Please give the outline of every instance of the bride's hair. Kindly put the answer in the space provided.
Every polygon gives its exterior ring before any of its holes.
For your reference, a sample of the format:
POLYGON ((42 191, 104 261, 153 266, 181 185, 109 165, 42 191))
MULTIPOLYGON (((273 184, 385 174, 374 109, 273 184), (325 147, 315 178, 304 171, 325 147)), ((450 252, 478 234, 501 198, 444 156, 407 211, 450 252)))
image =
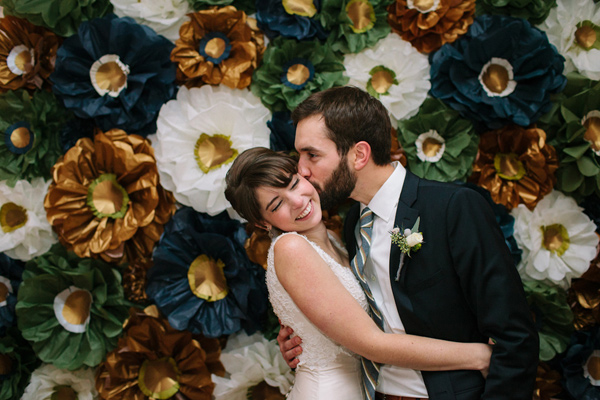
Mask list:
POLYGON ((292 179, 293 175, 297 173, 297 160, 289 155, 282 152, 276 152, 267 148, 257 147, 242 152, 234 161, 226 176, 226 183, 225 196, 239 215, 250 223, 259 226, 263 223, 263 219, 256 195, 256 189, 263 186, 267 187, 284 188, 288 186, 292 179))

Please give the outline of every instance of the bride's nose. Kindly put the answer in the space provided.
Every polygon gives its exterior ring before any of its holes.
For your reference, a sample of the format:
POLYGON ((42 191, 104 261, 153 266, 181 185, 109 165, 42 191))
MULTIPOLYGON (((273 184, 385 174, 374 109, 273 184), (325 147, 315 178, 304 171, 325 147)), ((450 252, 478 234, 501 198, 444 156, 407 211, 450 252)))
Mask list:
POLYGON ((295 194, 290 196, 290 202, 295 209, 299 208, 303 206, 305 202, 302 196, 297 194, 295 194))

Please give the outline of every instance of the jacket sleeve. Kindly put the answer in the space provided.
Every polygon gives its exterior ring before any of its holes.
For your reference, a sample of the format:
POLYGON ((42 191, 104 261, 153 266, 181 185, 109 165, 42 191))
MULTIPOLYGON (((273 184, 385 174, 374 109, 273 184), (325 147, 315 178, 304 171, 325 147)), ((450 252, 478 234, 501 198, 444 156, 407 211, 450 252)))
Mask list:
POLYGON ((467 188, 460 188, 451 196, 446 212, 448 241, 454 267, 459 277, 464 294, 476 315, 480 332, 495 341, 490 367, 482 399, 531 400, 534 387, 539 355, 539 339, 531 315, 520 278, 491 208, 479 193, 467 188))

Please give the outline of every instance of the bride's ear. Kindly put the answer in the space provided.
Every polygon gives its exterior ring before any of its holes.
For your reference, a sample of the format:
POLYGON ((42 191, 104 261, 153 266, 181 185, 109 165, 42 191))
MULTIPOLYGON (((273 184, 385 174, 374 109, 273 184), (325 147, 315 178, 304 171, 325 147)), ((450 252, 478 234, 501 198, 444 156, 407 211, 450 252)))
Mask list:
POLYGON ((263 221, 264 222, 258 223, 257 222, 255 226, 260 229, 266 230, 267 232, 271 231, 272 227, 273 226, 269 224, 263 221))

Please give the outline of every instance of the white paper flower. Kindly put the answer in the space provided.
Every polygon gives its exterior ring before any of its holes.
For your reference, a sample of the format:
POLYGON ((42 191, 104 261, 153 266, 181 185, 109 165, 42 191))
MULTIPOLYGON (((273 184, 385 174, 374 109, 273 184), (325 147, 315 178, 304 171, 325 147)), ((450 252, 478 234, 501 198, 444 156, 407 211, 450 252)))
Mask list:
POLYGON ((187 0, 111 0, 116 15, 120 17, 128 16, 132 18, 140 24, 148 26, 161 35, 174 42, 179 36, 179 29, 183 23, 189 19, 186 14, 192 11, 187 0))
POLYGON ((21 400, 52 399, 54 392, 57 399, 66 399, 75 398, 78 400, 92 400, 98 398, 97 392, 94 386, 95 379, 93 370, 88 368, 84 368, 72 371, 59 369, 51 364, 44 364, 34 371, 31 376, 29 385, 26 388, 21 400))
POLYGON ((261 103, 260 99, 247 90, 231 89, 225 86, 214 86, 206 85, 199 88, 180 87, 176 100, 172 100, 163 105, 158 115, 156 139, 151 138, 154 148, 161 181, 164 188, 173 192, 176 200, 185 205, 192 207, 197 211, 215 215, 225 210, 233 217, 237 217, 224 195, 225 176, 235 157, 245 150, 256 146, 269 147, 270 131, 266 124, 270 117, 270 111, 261 103))
POLYGON ((366 90, 381 101, 396 121, 415 115, 425 99, 430 88, 429 73, 430 69, 427 56, 419 52, 408 42, 401 39, 399 35, 392 33, 385 38, 379 41, 374 47, 366 49, 356 54, 347 54, 344 59, 345 75, 350 78, 349 85, 353 85, 366 90))
POLYGON ((524 278, 539 280, 547 280, 566 289, 570 286, 571 278, 577 278, 586 272, 596 255, 596 247, 598 243, 598 237, 595 233, 596 226, 577 204, 574 199, 554 190, 543 198, 531 212, 522 203, 510 213, 515 217, 515 231, 514 236, 519 246, 523 251, 522 259, 518 266, 519 271, 524 278))
POLYGON ((574 70, 578 71, 587 78, 594 80, 600 80, 600 29, 600 3, 596 3, 592 0, 558 0, 556 7, 551 10, 547 19, 537 27, 546 32, 549 40, 565 58, 565 74, 574 70))
POLYGON ((221 360, 227 372, 227 377, 211 376, 216 385, 213 394, 215 400, 246 400, 249 389, 261 384, 266 384, 273 390, 285 395, 289 390, 294 380, 294 374, 284 361, 276 340, 267 341, 259 332, 249 336, 241 332, 229 337, 227 344, 221 355, 221 360))
POLYGON ((25 180, 17 181, 14 188, 9 187, 4 181, 0 182, 0 252, 4 252, 11 258, 27 261, 48 251, 53 244, 58 241, 46 217, 46 213, 43 203, 50 181, 46 182, 41 178, 36 178, 31 183, 25 180))

